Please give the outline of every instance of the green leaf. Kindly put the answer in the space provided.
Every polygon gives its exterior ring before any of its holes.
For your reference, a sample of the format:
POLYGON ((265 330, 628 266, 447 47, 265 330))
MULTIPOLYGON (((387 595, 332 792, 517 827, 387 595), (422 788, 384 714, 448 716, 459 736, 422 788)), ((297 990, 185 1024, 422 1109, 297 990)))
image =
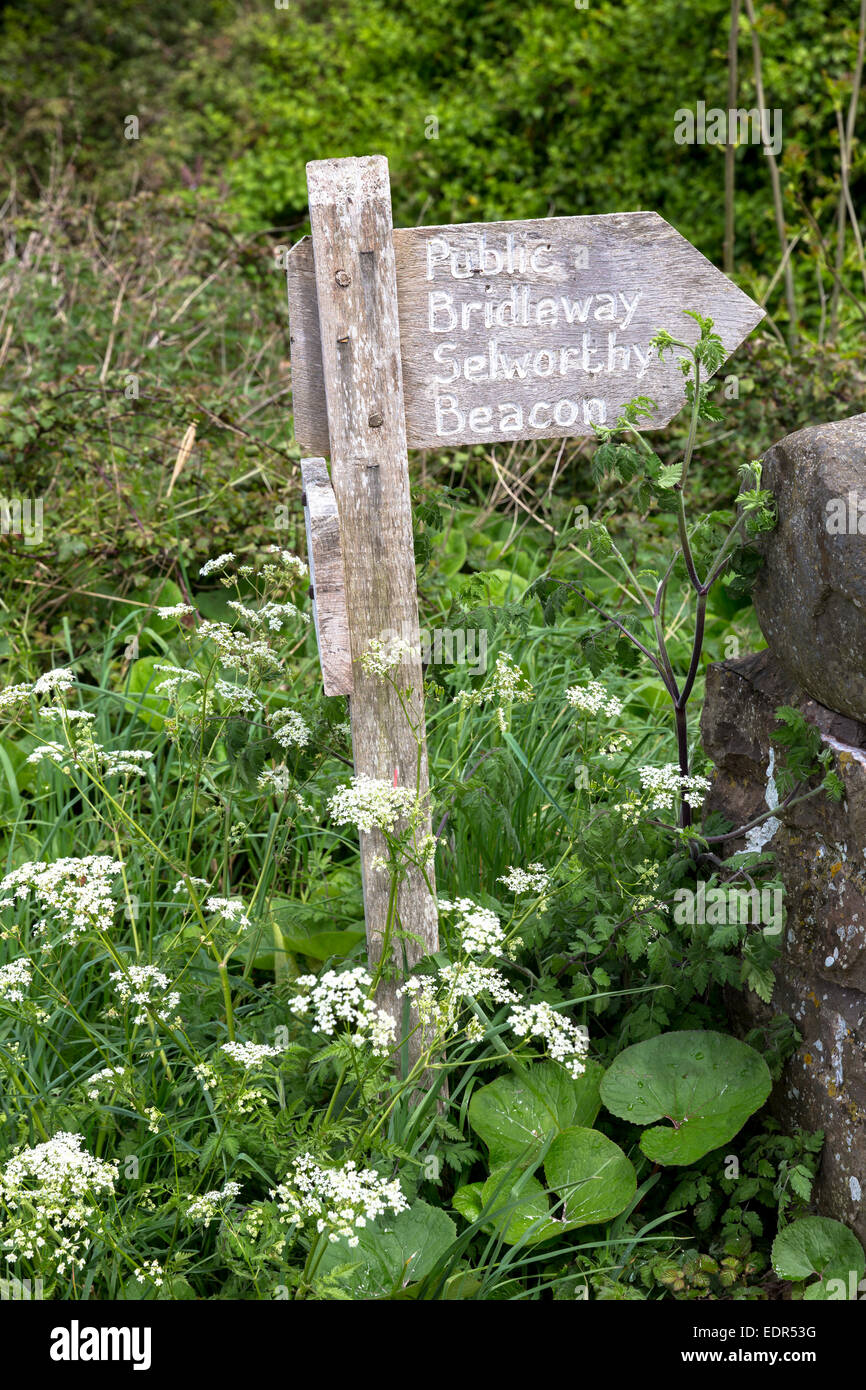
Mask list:
POLYGON ((480 1218, 483 1208, 482 1192, 484 1184, 480 1182, 465 1184, 456 1190, 452 1199, 452 1207, 470 1223, 474 1222, 480 1218))
POLYGON ((360 1231, 358 1247, 350 1248, 345 1237, 327 1244, 317 1269, 319 1275, 342 1269, 339 1279, 359 1298, 372 1299, 385 1297, 425 1277, 457 1237, 456 1225, 445 1212, 422 1201, 417 1201, 394 1219, 381 1218, 360 1231))
POLYGON ((305 955, 322 962, 334 956, 347 956, 365 937, 363 921, 356 925, 349 923, 342 927, 337 925, 333 912, 312 911, 310 904, 301 904, 288 899, 275 898, 270 901, 275 940, 280 937, 283 952, 305 955))
POLYGON ((560 1064, 546 1060, 527 1067, 521 1075, 508 1073, 475 1092, 469 1107, 469 1123, 489 1149, 491 1168, 514 1162, 529 1164, 538 1154, 546 1139, 576 1125, 591 1127, 600 1109, 599 1085, 604 1069, 597 1063, 589 1061, 583 1074, 573 1079, 560 1064))
POLYGON ((857 1298, 857 1287, 866 1272, 866 1257, 859 1241, 853 1233, 840 1222, 824 1217, 805 1217, 791 1223, 778 1234, 772 1245, 772 1266, 782 1279, 798 1282, 818 1276, 817 1281, 806 1288, 804 1297, 811 1301, 831 1301, 857 1298))
POLYGON ((641 1150, 654 1162, 676 1165, 690 1164, 731 1139, 768 1097, 772 1082, 766 1063, 754 1049, 734 1038, 710 1031, 690 1030, 664 1034, 625 1049, 614 1060, 601 1082, 601 1100, 614 1115, 642 1126, 667 1117, 672 1127, 660 1126, 647 1130, 640 1139, 641 1150))
POLYGON ((483 1186, 481 1196, 486 1228, 499 1231, 505 1244, 512 1245, 522 1240, 534 1244, 559 1233, 563 1226, 551 1220, 547 1192, 538 1179, 531 1175, 515 1173, 507 1168, 494 1169, 483 1186))
POLYGON ((621 1149, 606 1136, 589 1128, 573 1127, 567 1129, 554 1140, 544 1160, 544 1167, 549 1184, 564 1201, 565 1224, 567 1229, 608 1221, 619 1214, 633 1198, 637 1187, 636 1173, 631 1163, 621 1149))
POLYGON ((682 475, 682 462, 670 465, 664 465, 659 469, 655 480, 656 484, 660 489, 669 490, 673 488, 676 484, 680 482, 682 475))
POLYGON ((127 681, 127 698, 124 703, 126 710, 133 713, 146 724, 154 729, 161 730, 164 724, 164 718, 170 714, 170 703, 162 696, 152 693, 155 686, 166 678, 166 674, 156 669, 157 665, 165 664, 163 656, 145 656, 135 661, 130 668, 127 681))

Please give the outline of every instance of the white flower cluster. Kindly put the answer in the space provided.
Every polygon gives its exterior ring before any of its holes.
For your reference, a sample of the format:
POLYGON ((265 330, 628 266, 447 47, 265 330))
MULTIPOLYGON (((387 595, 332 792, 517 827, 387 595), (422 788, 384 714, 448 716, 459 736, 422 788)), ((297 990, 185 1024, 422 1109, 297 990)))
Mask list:
POLYGON ((391 1209, 396 1215, 409 1207, 397 1180, 388 1181, 371 1169, 359 1169, 351 1159, 341 1168, 324 1168, 318 1165, 308 1153, 298 1158, 283 1183, 270 1193, 282 1213, 294 1227, 301 1228, 312 1219, 319 1234, 327 1232, 330 1243, 346 1236, 350 1247, 355 1248, 360 1241, 356 1232, 391 1209))
POLYGON ((269 600, 256 610, 237 600, 230 600, 228 606, 234 609, 242 620, 254 629, 264 628, 279 633, 287 622, 293 619, 299 619, 307 624, 311 621, 309 615, 302 612, 292 602, 278 603, 269 600))
POLYGON ((550 889, 550 876, 540 863, 532 863, 525 869, 518 867, 510 866, 506 875, 501 876, 497 881, 503 883, 508 889, 516 894, 533 893, 542 896, 550 889))
POLYGON ((241 1186, 237 1181, 227 1181, 221 1189, 210 1190, 190 1200, 185 1209, 185 1215, 189 1221, 202 1225, 206 1230, 219 1214, 221 1209, 224 1204, 233 1200, 240 1194, 241 1186))
POLYGON ((192 614, 196 611, 193 606, 183 602, 179 602, 174 605, 156 608, 159 619, 167 619, 184 617, 192 614))
POLYGON ((292 584, 296 578, 305 578, 308 574, 308 566, 302 559, 290 552, 275 545, 271 545, 268 549, 268 553, 277 557, 276 561, 264 563, 260 571, 261 576, 268 580, 283 584, 287 583, 292 584))
POLYGON ((143 1266, 135 1268, 134 1275, 136 1281, 142 1284, 149 1282, 156 1287, 161 1287, 164 1282, 165 1268, 156 1260, 146 1261, 143 1266))
POLYGON ((265 1061, 281 1055, 286 1049, 273 1044, 266 1044, 250 1042, 243 1043, 235 1041, 231 1041, 221 1044, 221 1049, 231 1060, 248 1069, 259 1066, 265 1061))
POLYGON ((96 1101, 100 1099, 100 1094, 103 1088, 109 1085, 116 1087, 121 1079, 125 1077, 125 1068, 121 1066, 107 1066, 89 1077, 85 1085, 86 1092, 89 1099, 96 1101))
POLYGON ((675 796, 681 795, 690 807, 699 808, 711 785, 708 779, 700 775, 683 777, 677 765, 672 763, 659 768, 644 765, 637 770, 644 792, 650 795, 649 806, 653 809, 659 810, 672 809, 675 796))
POLYGON ((105 932, 111 929, 115 907, 112 895, 112 879, 122 872, 122 865, 109 857, 96 855, 58 860, 51 864, 39 861, 25 863, 0 880, 0 893, 11 893, 11 897, 0 900, 0 908, 9 906, 32 895, 46 915, 34 924, 34 935, 41 936, 48 934, 49 922, 64 929, 55 941, 45 945, 69 943, 90 929, 105 932))
POLYGON ((361 666, 366 675, 385 679, 398 667, 405 657, 414 655, 414 649, 401 638, 393 638, 386 644, 380 639, 374 638, 369 640, 367 647, 361 657, 361 666))
POLYGON ((235 556, 233 552, 228 552, 222 554, 207 561, 200 569, 199 573, 201 577, 205 577, 213 573, 220 571, 235 560, 235 556))
POLYGON ((213 685, 213 692, 229 709, 234 714, 242 714, 255 715, 262 709, 262 702, 251 687, 238 685, 220 678, 215 678, 213 685))
POLYGON ((51 762, 64 771, 80 770, 105 778, 117 775, 146 776, 144 764, 153 759, 154 754, 147 750, 110 750, 94 740, 86 725, 81 733, 72 735, 71 745, 66 747, 53 740, 37 748, 26 757, 27 764, 38 764, 45 761, 51 762))
POLYGON ((0 1000, 8 1003, 17 1002, 22 1002, 32 982, 32 965, 26 957, 21 957, 0 967, 0 1000))
POLYGON ((18 706, 25 703, 31 699, 58 693, 62 694, 74 686, 75 680, 72 672, 66 668, 55 668, 44 674, 33 683, 20 683, 6 688, 0 691, 0 711, 18 706))
POLYGON ((278 795, 286 796, 291 788, 292 777, 285 765, 281 764, 274 768, 264 769, 257 778, 257 785, 263 790, 272 792, 278 795))
POLYGON ((377 779, 364 776, 352 777, 351 783, 338 788, 328 800, 328 811, 336 824, 352 824, 365 833, 377 828, 392 833, 399 818, 412 816, 418 805, 415 793, 407 786, 393 785, 385 779, 377 779))
POLYGON ((168 673, 167 679, 159 682, 153 688, 154 693, 162 696, 166 699, 172 701, 177 700, 179 692, 183 685, 201 683, 202 677, 200 673, 194 670, 184 670, 180 668, 163 664, 155 664, 153 670, 168 673))
MULTIPOLYGON (((456 962, 440 968, 435 975, 421 975, 409 977, 397 992, 398 997, 408 996, 426 1032, 432 1028, 439 1037, 451 1032, 467 1000, 485 996, 500 1004, 517 1002, 519 997, 509 986, 504 976, 496 968, 480 966, 474 962, 456 962)), ((466 1032, 470 1037, 477 1032, 471 1020, 466 1032)))
POLYGON ((93 1199, 113 1192, 117 1178, 117 1164, 99 1160, 83 1149, 81 1134, 59 1132, 45 1142, 15 1154, 0 1172, 0 1204, 5 1205, 8 1215, 0 1242, 8 1266, 23 1258, 60 1276, 65 1270, 84 1267, 87 1248, 99 1222, 99 1214, 93 1199))
POLYGON ((440 900, 438 905, 441 911, 455 913, 457 917, 457 928, 460 933, 461 949, 469 955, 485 954, 497 954, 502 951, 505 941, 505 933, 496 914, 490 910, 476 904, 467 898, 461 898, 454 901, 440 900))
POLYGON ((362 966, 340 973, 330 970, 319 976, 309 975, 299 977, 294 983, 302 992, 291 1001, 289 1007, 294 1014, 301 1017, 309 1017, 313 1030, 332 1037, 342 1024, 351 1031, 353 1045, 359 1048, 368 1046, 375 1056, 387 1056, 394 1046, 396 1034, 396 1022, 388 1012, 380 1008, 369 996, 373 978, 362 966))
POLYGON ((205 909, 209 914, 222 916, 224 920, 236 926, 238 931, 251 926, 251 922, 244 909, 244 904, 242 898, 225 898, 213 896, 206 899, 205 909))
POLYGON ((508 712, 512 704, 529 702, 535 697, 531 683, 507 652, 501 652, 497 657, 492 675, 478 690, 460 692, 455 698, 459 705, 464 708, 495 702, 497 706, 497 723, 504 732, 508 726, 508 712))
POLYGON ((126 969, 111 972, 110 979, 114 982, 116 993, 121 1001, 136 1006, 139 1011, 132 1020, 134 1024, 146 1024, 152 1017, 170 1027, 177 1024, 176 1011, 180 1001, 179 993, 170 989, 170 982, 167 976, 153 965, 128 965, 126 969))
POLYGON ((272 715, 273 736, 276 742, 286 749, 294 747, 304 747, 308 745, 312 736, 311 730, 301 715, 296 711, 284 709, 276 712, 272 715))
POLYGON ((514 1008, 506 1021, 517 1037, 536 1037, 546 1042, 549 1055, 552 1059, 563 1064, 573 1078, 578 1078, 585 1070, 585 1060, 589 1044, 588 1031, 585 1026, 576 1024, 562 1017, 546 1001, 514 1008))
POLYGON ((198 635, 201 639, 211 641, 218 651, 220 660, 226 665, 256 675, 276 669, 279 663, 267 642, 258 640, 224 622, 205 620, 199 624, 198 635))
POLYGON ((566 689, 566 700, 572 707, 585 714, 596 715, 600 713, 609 718, 617 718, 622 714, 623 704, 614 696, 609 694, 600 682, 592 680, 585 687, 575 686, 566 689))

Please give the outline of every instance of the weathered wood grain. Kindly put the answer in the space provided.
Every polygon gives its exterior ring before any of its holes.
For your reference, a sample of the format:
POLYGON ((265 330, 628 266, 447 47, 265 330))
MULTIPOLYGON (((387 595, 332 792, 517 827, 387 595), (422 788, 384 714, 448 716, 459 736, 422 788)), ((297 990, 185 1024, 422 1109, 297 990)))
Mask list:
MULTIPOLYGON (((649 342, 660 328, 691 344, 699 331, 686 309, 711 317, 729 354, 762 319, 764 312, 655 212, 636 212, 486 224, 470 224, 397 230, 393 233, 408 444, 413 447, 591 435, 593 423, 613 423, 625 403, 639 394, 654 399, 657 407, 643 429, 663 426, 684 405, 684 379, 670 354, 661 362, 649 342)), ((296 435, 303 448, 327 452, 327 424, 321 375, 318 327, 312 305, 309 248, 301 241, 288 258, 296 435)))
POLYGON ((313 612, 325 695, 350 695, 353 690, 352 660, 345 588, 345 578, 338 508, 324 458, 301 459, 301 465, 308 560, 313 598, 313 612))
MULTIPOLYGON (((423 799, 429 792, 417 600, 404 415, 396 284, 387 160, 375 157, 312 162, 307 169, 321 348, 319 369, 324 375, 332 480, 340 519, 354 679, 350 708, 355 773, 413 787, 423 799), (401 637, 412 650, 394 675, 398 686, 412 691, 408 702, 413 728, 395 691, 383 681, 366 675, 358 662, 372 638, 387 642, 391 636, 401 637)), ((437 912, 431 877, 412 869, 398 887, 396 936, 392 940, 388 970, 379 1000, 400 1018, 396 989, 408 966, 438 947, 437 912)), ((382 956, 390 885, 389 875, 373 863, 386 849, 379 831, 360 835, 364 901, 370 963, 375 966, 382 956)), ((429 814, 420 825, 418 835, 430 834, 429 814)))

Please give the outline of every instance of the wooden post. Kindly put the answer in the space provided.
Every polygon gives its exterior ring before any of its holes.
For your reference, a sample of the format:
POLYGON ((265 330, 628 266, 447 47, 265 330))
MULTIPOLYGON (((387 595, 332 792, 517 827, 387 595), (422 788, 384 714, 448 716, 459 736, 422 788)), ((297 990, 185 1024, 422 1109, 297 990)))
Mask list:
POLYGON ((345 579, 338 509, 324 458, 301 459, 301 470, 308 559, 316 636, 322 672, 324 693, 328 696, 352 694, 353 689, 352 660, 345 592, 345 579))
MULTIPOLYGON (((383 156, 316 161, 306 165, 333 487, 341 530, 354 682, 350 710, 355 773, 414 788, 426 798, 428 777, 419 632, 388 164, 383 156), (372 638, 387 641, 401 637, 413 649, 394 674, 398 687, 412 691, 409 703, 416 734, 411 730, 399 698, 390 686, 365 674, 358 662, 372 638)), ((382 983, 378 1001, 400 1019, 396 990, 403 973, 425 954, 438 949, 437 906, 420 872, 412 869, 399 887, 393 963, 382 983)), ((385 851, 381 832, 361 833, 361 859, 369 961, 374 967, 381 957, 391 877, 372 862, 385 851)), ((430 833, 429 812, 418 834, 430 833)))

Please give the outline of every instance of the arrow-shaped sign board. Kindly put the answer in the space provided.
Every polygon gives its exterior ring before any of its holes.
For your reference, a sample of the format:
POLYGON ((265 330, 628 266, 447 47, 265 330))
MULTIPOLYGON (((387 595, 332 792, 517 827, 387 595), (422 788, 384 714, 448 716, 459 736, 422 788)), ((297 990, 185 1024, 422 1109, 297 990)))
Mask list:
MULTIPOLYGON (((675 362, 660 360, 650 341, 661 328, 691 344, 699 331, 686 309, 711 317, 729 354, 764 313, 655 213, 637 213, 393 230, 387 160, 373 156, 312 162, 307 168, 312 235, 293 247, 287 262, 295 434, 304 456, 311 568, 316 570, 317 632, 327 693, 349 692, 355 774, 415 789, 425 811, 414 831, 423 844, 431 837, 421 663, 407 448, 590 435, 594 425, 614 425, 623 405, 639 394, 657 402, 650 425, 664 425, 683 405, 685 381, 675 362), (404 641, 399 670, 386 683, 364 666, 363 655, 394 634, 404 641)), ((399 1017, 398 976, 439 946, 432 866, 407 868, 395 899, 381 866, 384 843, 379 832, 361 832, 360 845, 369 959, 374 965, 392 943, 379 988, 380 1001, 399 1017)), ((410 1062, 421 1054, 424 1029, 415 1029, 409 1042, 410 1062)))
MULTIPOLYGON (((661 328, 680 340, 694 343, 699 329, 686 309, 711 317, 729 355, 764 316, 761 309, 655 212, 630 213, 394 230, 400 344, 408 446, 421 447, 592 435, 594 425, 613 425, 623 406, 637 395, 652 398, 657 408, 642 428, 662 427, 681 409, 685 399, 685 379, 669 357, 662 362, 650 341, 661 328)), ((330 453, 311 239, 305 238, 294 247, 288 259, 295 434, 304 453, 330 453)))

